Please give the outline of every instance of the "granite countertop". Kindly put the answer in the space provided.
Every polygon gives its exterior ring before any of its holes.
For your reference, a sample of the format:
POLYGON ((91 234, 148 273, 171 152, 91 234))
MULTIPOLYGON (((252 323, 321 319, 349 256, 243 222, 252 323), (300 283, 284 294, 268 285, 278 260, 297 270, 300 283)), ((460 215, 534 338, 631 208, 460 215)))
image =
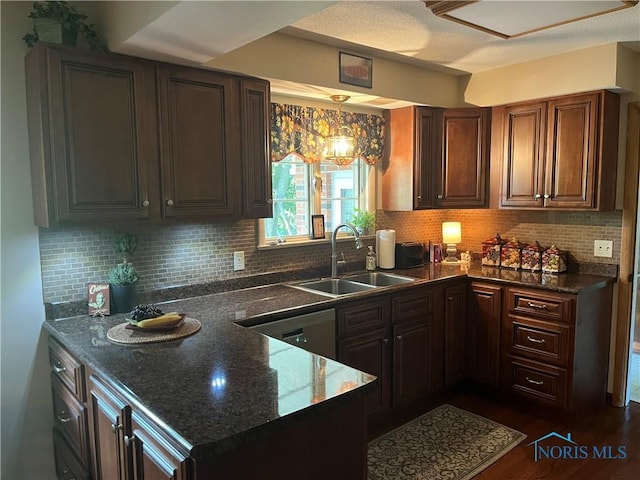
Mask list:
MULTIPOLYGON (((125 321, 125 313, 96 319, 86 315, 44 322, 46 329, 81 360, 126 394, 133 407, 142 409, 175 437, 194 458, 220 453, 250 439, 251 435, 279 425, 277 420, 321 411, 322 404, 328 407, 345 395, 364 393, 375 377, 261 334, 238 324, 249 325, 335 306, 362 296, 386 294, 407 287, 406 285, 383 288, 336 299, 295 289, 283 284, 275 284, 162 303, 162 310, 183 312, 203 323, 201 330, 192 336, 171 342, 139 345, 117 345, 106 339, 106 331, 125 321)), ((577 294, 615 282, 615 277, 603 275, 568 274, 546 275, 486 267, 473 263, 466 266, 427 265, 423 267, 392 271, 416 279, 409 287, 460 277, 467 277, 577 294)))

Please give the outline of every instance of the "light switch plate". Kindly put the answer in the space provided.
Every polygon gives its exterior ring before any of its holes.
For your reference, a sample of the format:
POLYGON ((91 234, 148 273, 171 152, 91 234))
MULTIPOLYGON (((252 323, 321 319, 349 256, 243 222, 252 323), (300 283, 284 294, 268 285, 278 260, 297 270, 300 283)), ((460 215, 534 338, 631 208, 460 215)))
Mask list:
POLYGON ((244 270, 245 268, 245 261, 244 252, 242 251, 236 251, 238 252, 233 252, 233 267, 234 271, 244 270))
POLYGON ((613 241, 605 240, 594 240, 594 256, 599 257, 606 257, 611 258, 613 254, 612 249, 613 251, 613 241))

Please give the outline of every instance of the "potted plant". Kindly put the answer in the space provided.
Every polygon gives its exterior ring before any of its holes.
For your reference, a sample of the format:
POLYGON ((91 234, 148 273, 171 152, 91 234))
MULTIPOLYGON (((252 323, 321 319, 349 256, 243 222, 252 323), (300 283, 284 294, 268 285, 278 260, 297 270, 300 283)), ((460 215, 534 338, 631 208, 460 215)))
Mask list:
POLYGON ((138 280, 137 272, 134 266, 130 263, 121 263, 109 272, 109 282, 111 286, 112 297, 116 313, 125 313, 131 311, 136 304, 136 284, 138 280))
POLYGON ((368 210, 355 209, 351 223, 355 226, 360 234, 369 234, 375 227, 375 211, 371 212, 367 211, 368 210))
POLYGON ((123 233, 116 238, 114 242, 114 248, 116 252, 123 255, 123 262, 118 264, 115 268, 110 271, 109 276, 114 307, 116 313, 125 313, 131 311, 136 304, 136 284, 138 280, 137 272, 134 266, 128 260, 128 256, 134 252, 137 246, 137 241, 135 236, 127 233, 123 233))
POLYGON ((79 13, 65 1, 47 1, 43 2, 34 2, 32 10, 28 16, 33 19, 34 24, 32 32, 25 34, 22 38, 30 48, 39 41, 75 46, 77 41, 78 32, 82 33, 84 39, 92 50, 106 50, 99 40, 93 25, 84 22, 87 16, 79 13))

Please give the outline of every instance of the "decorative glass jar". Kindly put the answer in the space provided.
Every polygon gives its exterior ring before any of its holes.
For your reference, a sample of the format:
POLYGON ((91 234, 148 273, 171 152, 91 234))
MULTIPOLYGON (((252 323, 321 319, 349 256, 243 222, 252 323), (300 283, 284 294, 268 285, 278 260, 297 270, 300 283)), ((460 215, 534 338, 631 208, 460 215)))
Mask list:
POLYGON ((501 247, 507 242, 500 237, 498 232, 495 237, 485 240, 482 244, 482 255, 481 264, 489 266, 500 266, 501 260, 501 247))
POLYGON ((525 246, 522 251, 521 268, 533 272, 542 270, 542 255, 545 249, 536 240, 534 242, 525 246))
POLYGON ((511 241, 504 244, 501 249, 501 267, 517 269, 521 268, 521 261, 522 249, 524 245, 521 243, 514 237, 511 241))
POLYGON ((543 252, 542 259, 542 271, 545 273, 561 273, 567 271, 567 262, 568 256, 567 252, 559 250, 553 244, 551 247, 543 252))

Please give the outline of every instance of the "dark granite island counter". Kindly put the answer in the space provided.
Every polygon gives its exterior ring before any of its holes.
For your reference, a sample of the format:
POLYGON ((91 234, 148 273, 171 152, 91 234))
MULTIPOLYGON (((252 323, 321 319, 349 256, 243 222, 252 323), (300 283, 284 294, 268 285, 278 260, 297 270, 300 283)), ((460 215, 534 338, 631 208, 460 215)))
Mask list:
POLYGON ((117 345, 106 339, 106 331, 125 320, 122 314, 98 319, 85 316, 46 322, 45 326, 55 340, 51 340, 54 354, 60 350, 58 342, 85 366, 84 381, 89 422, 89 439, 80 439, 88 450, 97 452, 96 456, 85 455, 95 478, 130 478, 130 472, 138 479, 140 469, 163 472, 160 478, 268 478, 349 479, 366 478, 366 420, 361 398, 375 377, 234 324, 234 320, 319 306, 326 298, 277 285, 172 302, 162 306, 165 311, 181 311, 201 321, 202 329, 192 336, 170 342, 138 345, 117 345))

